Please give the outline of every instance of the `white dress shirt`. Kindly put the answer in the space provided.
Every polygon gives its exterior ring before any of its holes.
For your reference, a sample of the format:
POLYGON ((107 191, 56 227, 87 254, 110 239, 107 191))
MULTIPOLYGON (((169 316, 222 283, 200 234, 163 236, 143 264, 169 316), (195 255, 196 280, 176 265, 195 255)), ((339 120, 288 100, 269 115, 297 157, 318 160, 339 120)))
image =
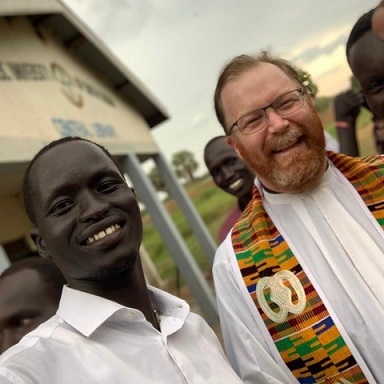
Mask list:
POLYGON ((46 384, 148 384, 172 384, 183 383, 205 384, 242 383, 228 363, 216 336, 212 330, 200 316, 189 312, 189 307, 186 302, 158 289, 149 287, 152 302, 159 312, 161 320, 161 332, 157 331, 138 310, 125 307, 100 297, 64 287, 60 304, 57 314, 26 336, 15 346, 6 351, 0 358, 0 383, 23 384, 27 383, 46 384))
MULTIPOLYGON (((343 205, 343 217, 350 217, 344 223, 349 245, 355 244, 359 251, 358 256, 362 262, 376 266, 375 261, 384 260, 384 235, 381 228, 366 207, 357 193, 345 178, 331 163, 319 186, 309 193, 295 195, 283 194, 272 194, 261 190, 258 182, 255 183, 261 191, 265 209, 291 249, 315 287, 355 357, 370 378, 369 383, 384 383, 383 367, 384 355, 383 309, 371 288, 370 276, 365 276, 355 263, 350 253, 351 247, 344 248, 342 238, 332 230, 331 216, 338 220, 342 212, 338 208, 324 212, 324 206, 333 198, 335 207, 343 205), (357 226, 349 225, 353 221, 359 225, 359 233, 355 233, 357 226), (367 240, 362 244, 357 243, 363 236, 367 240), (370 249, 376 248, 376 260, 370 249), (366 251, 360 251, 361 244, 366 251)), ((228 358, 234 368, 245 383, 255 383, 261 376, 269 383, 275 383, 274 378, 288 384, 297 382, 281 359, 261 319, 241 277, 229 235, 216 252, 213 272, 222 329, 228 358)), ((380 280, 372 282, 380 287, 384 276, 380 280)))

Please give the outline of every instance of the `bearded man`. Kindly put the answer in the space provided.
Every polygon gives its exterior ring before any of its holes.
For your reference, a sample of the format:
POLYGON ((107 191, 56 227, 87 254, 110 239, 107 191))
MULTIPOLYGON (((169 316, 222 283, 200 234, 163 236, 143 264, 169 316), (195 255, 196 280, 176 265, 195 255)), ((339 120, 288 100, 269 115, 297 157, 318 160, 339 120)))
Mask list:
POLYGON ((225 345, 230 362, 245 383, 328 383, 384 383, 381 366, 384 359, 384 336, 381 330, 384 319, 384 296, 382 285, 384 274, 384 162, 382 157, 354 158, 342 154, 326 151, 323 127, 310 95, 306 90, 293 66, 286 61, 263 52, 257 57, 242 55, 233 59, 221 72, 215 92, 216 114, 226 133, 228 142, 256 175, 252 199, 229 235, 216 252, 213 273, 225 345))

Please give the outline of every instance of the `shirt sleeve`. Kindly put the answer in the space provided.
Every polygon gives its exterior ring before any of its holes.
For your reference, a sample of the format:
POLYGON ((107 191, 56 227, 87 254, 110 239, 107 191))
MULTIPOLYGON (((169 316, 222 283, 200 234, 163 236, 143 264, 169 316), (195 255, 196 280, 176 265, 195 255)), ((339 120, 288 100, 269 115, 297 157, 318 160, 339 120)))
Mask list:
POLYGON ((228 251, 228 247, 232 248, 231 243, 230 234, 227 239, 221 244, 216 253, 213 269, 213 276, 219 313, 225 348, 229 362, 245 384, 257 383, 262 384, 292 384, 292 379, 288 378, 282 370, 272 358, 255 320, 243 297, 231 265, 230 257, 236 257, 228 251))
POLYGON ((1 367, 0 370, 0 384, 26 384, 25 382, 16 375, 8 370, 7 368, 1 367))

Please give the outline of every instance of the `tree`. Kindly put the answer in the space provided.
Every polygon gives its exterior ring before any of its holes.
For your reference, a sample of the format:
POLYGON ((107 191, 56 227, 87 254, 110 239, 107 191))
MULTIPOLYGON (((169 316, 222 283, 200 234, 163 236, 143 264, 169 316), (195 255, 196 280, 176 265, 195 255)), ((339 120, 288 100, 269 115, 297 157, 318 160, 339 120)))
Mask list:
POLYGON ((156 166, 154 166, 150 171, 148 175, 149 178, 157 191, 166 192, 166 187, 164 182, 156 166))
POLYGON ((194 180, 194 172, 198 169, 198 164, 195 159, 193 154, 185 149, 174 154, 172 158, 172 163, 174 167, 177 176, 184 179, 189 182, 194 180))

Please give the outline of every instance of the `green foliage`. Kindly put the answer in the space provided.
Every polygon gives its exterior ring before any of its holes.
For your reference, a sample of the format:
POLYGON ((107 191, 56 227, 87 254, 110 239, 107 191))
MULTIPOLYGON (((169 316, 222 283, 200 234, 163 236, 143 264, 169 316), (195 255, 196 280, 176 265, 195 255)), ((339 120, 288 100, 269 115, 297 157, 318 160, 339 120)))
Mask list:
POLYGON ((357 127, 362 127, 372 122, 372 117, 373 116, 371 112, 365 108, 361 108, 361 109, 360 113, 357 119, 357 127))
POLYGON ((332 121, 332 123, 325 125, 324 128, 329 133, 337 140, 338 140, 336 128, 335 124, 332 121))
POLYGON ((330 107, 333 100, 333 97, 317 97, 314 101, 315 106, 317 111, 320 113, 322 113, 326 111, 330 107))
POLYGON ((165 183, 164 183, 156 166, 155 166, 153 167, 152 167, 148 175, 149 178, 157 191, 159 191, 166 192, 166 188, 165 183))
POLYGON ((350 77, 351 90, 355 91, 356 92, 360 90, 360 85, 356 78, 353 76, 350 77))
POLYGON ((198 168, 198 164, 194 158, 194 154, 186 150, 182 150, 174 154, 172 158, 172 164, 178 177, 186 180, 186 182, 190 182, 194 180, 194 173, 198 168))
MULTIPOLYGON (((201 216, 213 238, 217 241, 217 235, 219 228, 225 217, 236 203, 236 199, 232 196, 224 192, 215 185, 211 180, 210 176, 206 176, 187 187, 187 192, 190 196, 198 212, 201 216)), ((172 258, 167 249, 156 227, 155 227, 147 213, 143 214, 144 229, 143 242, 145 247, 151 256, 162 278, 169 282, 173 283, 176 275, 176 268, 172 258)), ((195 258, 198 264, 203 271, 210 271, 211 267, 210 261, 202 249, 191 230, 185 217, 179 208, 172 209, 170 205, 171 201, 165 205, 175 225, 185 240, 188 247, 195 258)))
POLYGON ((360 113, 357 119, 358 135, 359 147, 360 155, 362 156, 371 155, 376 153, 376 148, 375 148, 373 132, 372 125, 370 124, 372 121, 372 114, 368 109, 362 108, 360 113))

